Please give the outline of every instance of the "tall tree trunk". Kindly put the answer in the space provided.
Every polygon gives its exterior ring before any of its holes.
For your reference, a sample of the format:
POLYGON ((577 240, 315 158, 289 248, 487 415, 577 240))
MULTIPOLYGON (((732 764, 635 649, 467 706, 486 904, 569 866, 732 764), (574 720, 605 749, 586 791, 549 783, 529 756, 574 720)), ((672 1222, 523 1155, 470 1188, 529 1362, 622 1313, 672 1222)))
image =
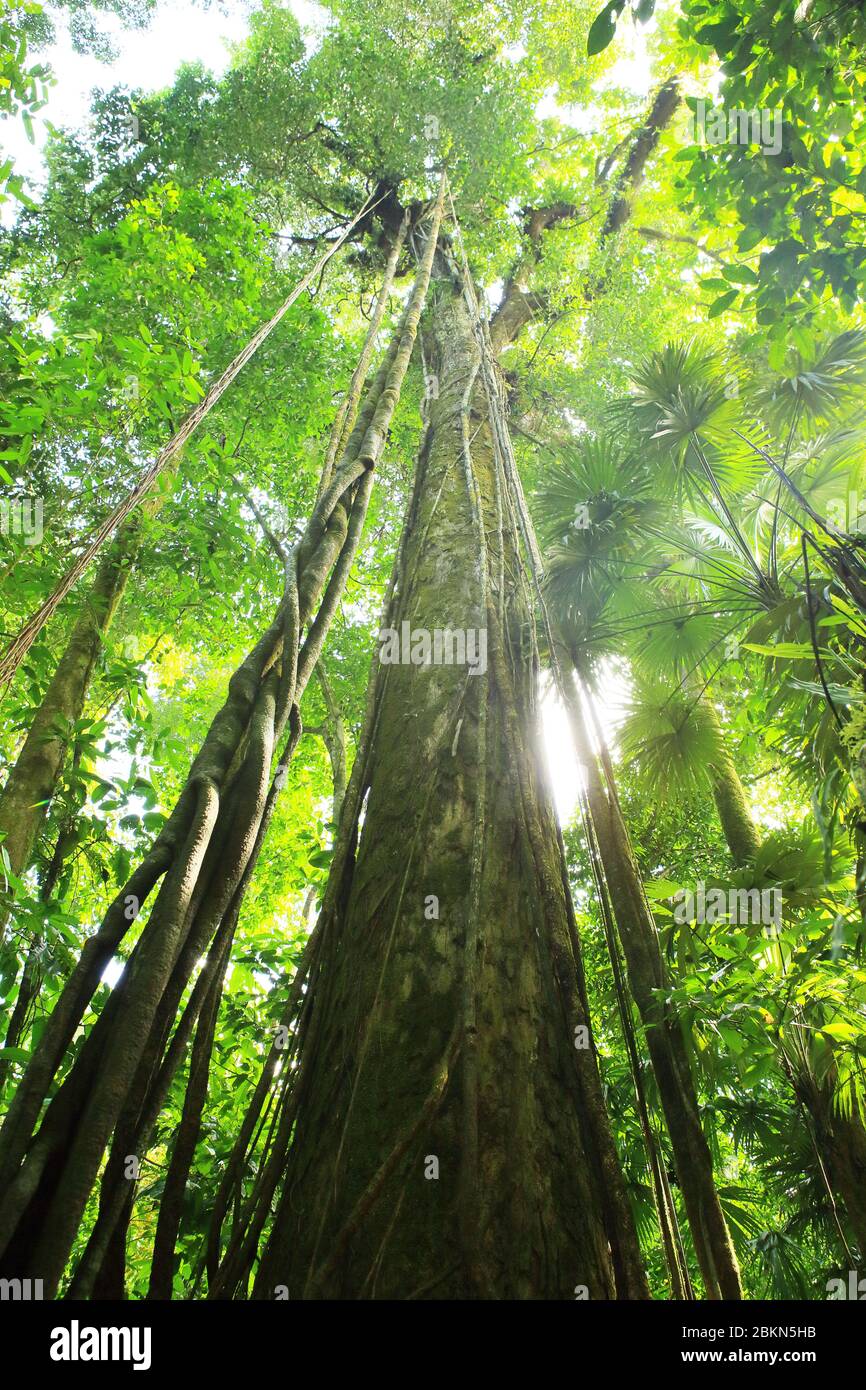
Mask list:
POLYGON ((231 942, 230 937, 224 946, 200 1013, 190 1060, 189 1072, 181 1118, 175 1136, 159 1209, 148 1291, 148 1299, 171 1299, 175 1264, 175 1249, 183 1211, 183 1200, 201 1126, 202 1114, 207 1095, 211 1059, 224 977, 230 954, 231 942))
POLYGON ((715 1185, 710 1150, 701 1125, 698 1102, 681 1025, 663 1002, 671 983, 617 799, 606 749, 600 748, 609 774, 607 788, 590 737, 577 685, 565 685, 571 727, 586 780, 587 799, 625 959, 631 991, 641 1017, 672 1146, 677 1175, 707 1296, 711 1299, 740 1299, 742 1294, 738 1264, 715 1185))
POLYGON ((495 456, 479 374, 479 352, 466 304, 442 266, 428 334, 438 386, 420 454, 391 605, 391 628, 487 632, 489 668, 472 676, 464 664, 380 665, 374 676, 367 739, 359 750, 344 809, 345 854, 336 857, 322 915, 318 974, 306 996, 315 1000, 301 1055, 293 1134, 279 1207, 256 1281, 256 1297, 268 1298, 284 1285, 292 1298, 646 1297, 647 1286, 604 1107, 562 851, 536 741, 538 669, 532 655, 532 617, 510 497, 495 456))
MULTIPOLYGON (((132 1101, 146 1112, 154 1075, 158 1088, 161 1059, 181 997, 208 946, 231 926, 282 779, 271 781, 270 768, 277 741, 288 722, 291 729, 286 757, 291 758, 301 729, 297 706, 316 663, 357 551, 374 476, 407 368, 428 283, 444 193, 442 185, 426 254, 401 320, 329 484, 316 505, 303 536, 287 558, 285 592, 274 620, 231 679, 226 703, 215 718, 174 809, 150 851, 113 902, 98 932, 88 941, 19 1084, 0 1137, 0 1270, 38 1269, 51 1296, 56 1291, 109 1140, 132 1101), (104 968, 128 929, 123 904, 139 909, 161 877, 163 882, 129 963, 32 1137, 42 1103, 104 968)), ((112 1201, 100 1238, 101 1253, 119 1214, 112 1201)), ((393 246, 387 274, 392 276, 408 222, 408 215, 393 246)), ((94 1258, 86 1277, 101 1276, 94 1258)))

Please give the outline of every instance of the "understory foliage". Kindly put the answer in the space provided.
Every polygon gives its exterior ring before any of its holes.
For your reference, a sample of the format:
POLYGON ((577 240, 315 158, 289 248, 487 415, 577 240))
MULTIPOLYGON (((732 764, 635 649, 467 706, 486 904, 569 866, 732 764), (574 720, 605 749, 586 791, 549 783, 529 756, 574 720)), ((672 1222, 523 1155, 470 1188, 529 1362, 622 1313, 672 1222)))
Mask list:
MULTIPOLYGON (((39 55, 59 25, 108 64, 78 128, 44 127, 44 179, 30 183, 0 164, 0 622, 4 652, 50 596, 60 594, 3 692, 0 717, 0 1274, 28 1273, 29 1248, 45 1260, 54 1294, 185 1298, 274 1296, 296 1182, 317 1224, 304 1294, 375 1297, 380 1284, 407 1297, 485 1296, 506 1258, 467 1226, 473 1182, 484 1186, 486 1119, 501 1117, 485 1083, 485 1036, 545 1002, 542 1059, 558 1123, 574 1104, 603 1296, 826 1298, 829 1281, 866 1261, 866 320, 866 62, 863 5, 726 0, 625 4, 331 0, 314 29, 272 0, 248 8, 247 34, 219 73, 182 60, 163 91, 113 86, 103 12, 134 28, 150 22, 150 3, 47 6, 4 0, 0 9, 0 131, 51 121, 52 76, 39 55), (454 1285, 390 1271, 384 1248, 411 1249, 417 1197, 396 1198, 380 1254, 350 1283, 381 1190, 395 1191, 429 1121, 461 1149, 454 1285), (462 615, 489 640, 484 670, 451 689, 433 663, 391 673, 378 656, 388 614, 447 629, 462 615), (405 1077, 439 1028, 442 1067, 386 1149, 364 1152, 367 1052, 405 1077), (63 576, 202 401, 208 413, 67 593, 63 576), (509 937, 497 990, 484 973, 527 885, 563 927, 545 959, 528 926, 525 960, 509 937), (780 150, 697 130, 697 110, 776 113, 780 150), (208 393, 227 366, 341 237, 345 239, 211 407, 208 393), (308 1174, 332 1161, 336 1190, 351 1116, 360 1177, 339 1220, 308 1174), (413 951, 400 979, 419 1022, 400 1059, 383 981, 413 951), (445 904, 460 883, 456 936, 469 981, 452 1018, 445 904), (120 1084, 119 1051, 130 1010, 141 1009, 140 1058, 120 1084), (330 1109, 330 1085, 343 1129, 322 1158, 308 1127, 330 1109), (586 1024, 593 1048, 564 1082, 560 1049, 586 1024), (718 1227, 706 1251, 694 1211, 708 1194, 718 1227), (466 1128, 454 1141, 448 1103, 457 1076, 466 1128), (427 934, 398 931, 407 890, 427 934), (501 851, 500 906, 482 860, 501 851), (704 1164, 704 1193, 691 1189, 685 1154, 704 1164), (51 1225, 59 1201, 76 1213, 63 1237, 51 1225), (728 1253, 728 1288, 706 1271, 728 1253), (415 756, 428 786, 400 780, 415 756), (344 1004, 371 998, 369 1022, 344 1004)), ((556 1296, 520 1268, 522 1296, 556 1296)), ((546 1195, 544 1173, 509 1178, 546 1195)))

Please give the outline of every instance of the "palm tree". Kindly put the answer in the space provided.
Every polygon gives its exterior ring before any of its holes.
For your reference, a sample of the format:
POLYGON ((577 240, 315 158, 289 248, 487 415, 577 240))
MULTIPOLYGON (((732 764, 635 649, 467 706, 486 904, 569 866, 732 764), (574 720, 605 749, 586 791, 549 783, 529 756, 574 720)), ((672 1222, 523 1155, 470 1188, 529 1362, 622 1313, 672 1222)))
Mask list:
MULTIPOLYGON (((859 669, 847 635, 832 653, 817 644, 818 625, 833 616, 835 606, 857 600, 862 571, 860 541, 822 518, 818 506, 848 481, 852 447, 858 439, 857 418, 816 437, 815 426, 833 426, 864 374, 864 335, 845 333, 820 349, 811 365, 798 361, 792 374, 757 385, 748 416, 738 395, 728 390, 717 358, 695 344, 672 346, 641 363, 632 396, 615 408, 615 419, 632 431, 630 445, 590 440, 546 478, 537 506, 551 545, 547 596, 575 671, 588 684, 601 656, 613 649, 629 655, 636 682, 630 712, 620 736, 622 752, 636 762, 649 792, 657 796, 711 794, 736 869, 749 866, 767 882, 778 845, 762 846, 712 693, 731 647, 751 646, 768 665, 795 670, 782 695, 813 739, 794 761, 800 780, 821 771, 821 801, 850 795, 851 778, 839 775, 846 751, 838 736, 839 701, 851 695, 833 676, 859 669), (810 546, 830 581, 819 591, 810 568, 810 546), (674 519, 659 525, 660 495, 675 498, 674 519), (771 431, 782 429, 785 443, 777 458, 770 450, 771 431), (585 525, 562 529, 576 511, 585 525)), ((788 1021, 780 1059, 797 1098, 811 1113, 816 1149, 829 1191, 840 1195, 861 1246, 862 1215, 853 1180, 860 1174, 864 1129, 856 1107, 841 1108, 835 1064, 817 1067, 809 1053, 795 1047, 803 1024, 802 1009, 788 1021)), ((627 836, 623 826, 612 828, 585 729, 576 732, 589 768, 587 793, 598 838, 627 836)), ((636 968, 629 969, 636 1000, 642 988, 636 968)))
MULTIPOLYGON (((631 992, 640 1014, 664 1113, 701 1275, 709 1298, 740 1298, 742 1290, 737 1260, 715 1185, 711 1152, 704 1131, 681 1023, 664 1002, 669 985, 668 973, 620 808, 611 762, 587 693, 594 672, 586 645, 598 615, 615 605, 621 614, 640 600, 618 583, 621 552, 637 523, 651 524, 656 507, 649 496, 650 476, 637 453, 590 441, 571 452, 553 472, 539 501, 539 514, 549 539, 556 530, 546 596, 560 664, 569 668, 572 681, 563 684, 572 732, 586 782, 586 828, 592 854, 598 866, 598 886, 603 915, 610 905, 624 957, 631 992)), ((665 1193, 656 1193, 663 1241, 671 1259, 665 1193)), ((616 942, 609 940, 613 969, 619 969, 616 942)), ((672 1267, 672 1287, 677 1288, 676 1266, 672 1267)))

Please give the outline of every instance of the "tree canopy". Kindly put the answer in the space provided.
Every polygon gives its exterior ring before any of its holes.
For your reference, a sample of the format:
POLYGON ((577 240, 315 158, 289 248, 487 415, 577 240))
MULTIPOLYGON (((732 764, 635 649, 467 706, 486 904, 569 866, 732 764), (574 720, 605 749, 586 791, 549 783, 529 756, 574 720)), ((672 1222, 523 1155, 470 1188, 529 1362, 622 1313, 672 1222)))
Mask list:
POLYGON ((863 395, 866 382, 866 18, 861 0, 651 2, 331 0, 316 32, 274 0, 249 6, 247 34, 219 73, 182 60, 165 90, 114 86, 98 16, 146 26, 150 4, 44 6, 5 0, 0 18, 0 128, 51 120, 52 75, 41 54, 58 17, 107 63, 80 128, 46 127, 43 181, 28 189, 9 160, 0 169, 8 217, 0 242, 0 545, 4 686, 0 711, 0 1112, 0 1277, 46 1279, 46 1296, 99 1298, 597 1298, 826 1300, 866 1258, 866 484, 863 395), (457 632, 474 659, 441 655, 457 632), (381 633, 404 643, 389 665, 381 633))

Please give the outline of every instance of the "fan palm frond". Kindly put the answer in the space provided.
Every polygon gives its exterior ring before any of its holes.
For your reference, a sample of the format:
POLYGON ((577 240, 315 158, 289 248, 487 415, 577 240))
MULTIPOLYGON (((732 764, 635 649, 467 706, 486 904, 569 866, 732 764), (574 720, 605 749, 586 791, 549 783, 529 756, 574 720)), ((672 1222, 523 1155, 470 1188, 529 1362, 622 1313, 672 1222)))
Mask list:
POLYGON ((710 768, 722 753, 722 735, 717 721, 711 718, 704 704, 692 694, 680 689, 672 691, 658 682, 647 680, 635 686, 626 716, 619 731, 618 737, 623 756, 634 761, 649 790, 662 801, 674 796, 694 797, 706 791, 710 768))
POLYGON ((688 342, 674 342, 651 354, 632 372, 630 396, 613 404, 612 413, 615 418, 627 421, 643 435, 660 442, 669 450, 680 453, 697 433, 714 432, 740 416, 736 397, 730 393, 718 354, 692 339, 688 342))
POLYGON ((813 1262, 806 1251, 794 1238, 782 1231, 772 1229, 763 1231, 748 1241, 748 1249, 759 1271, 760 1291, 763 1296, 775 1300, 809 1299, 814 1293, 809 1276, 809 1268, 813 1262))
POLYGON ((866 330, 852 329, 843 332, 819 345, 808 359, 799 351, 795 355, 791 370, 777 375, 761 387, 756 394, 758 402, 774 420, 790 418, 795 411, 810 421, 828 421, 833 419, 851 400, 866 382, 866 330))

